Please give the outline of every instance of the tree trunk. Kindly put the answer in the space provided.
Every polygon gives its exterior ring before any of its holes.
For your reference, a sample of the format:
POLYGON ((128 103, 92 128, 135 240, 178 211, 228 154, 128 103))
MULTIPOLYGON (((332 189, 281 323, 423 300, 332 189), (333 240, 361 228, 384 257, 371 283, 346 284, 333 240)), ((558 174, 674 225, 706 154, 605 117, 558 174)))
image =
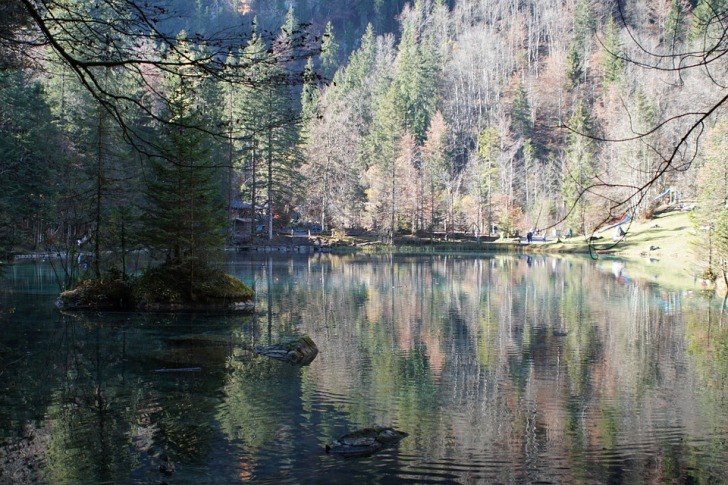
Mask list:
POLYGON ((255 238, 256 234, 257 217, 256 198, 256 174, 257 166, 256 139, 255 132, 253 132, 252 156, 251 163, 251 238, 255 238))
MULTIPOLYGON (((103 108, 99 106, 98 128, 97 135, 97 155, 96 178, 95 228, 94 247, 94 258, 93 267, 96 278, 100 278, 101 273, 100 268, 100 246, 102 219, 101 209, 102 211, 103 168, 105 132, 104 130, 105 122, 105 118, 103 108)), ((79 244, 79 253, 82 250, 79 244)))
POLYGON ((268 195, 267 199, 268 205, 268 236, 269 240, 273 240, 273 177, 272 179, 273 169, 272 165, 273 159, 272 135, 273 127, 268 127, 268 158, 267 177, 268 195))

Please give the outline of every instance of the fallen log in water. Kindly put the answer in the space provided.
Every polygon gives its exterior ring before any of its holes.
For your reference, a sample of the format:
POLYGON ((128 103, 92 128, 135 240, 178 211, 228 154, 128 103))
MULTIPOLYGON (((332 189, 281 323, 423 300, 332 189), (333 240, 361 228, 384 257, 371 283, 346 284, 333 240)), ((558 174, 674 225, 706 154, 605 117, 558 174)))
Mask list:
POLYGON ((159 373, 180 372, 199 372, 203 369, 200 367, 189 367, 187 368, 167 368, 157 369, 153 372, 159 373))

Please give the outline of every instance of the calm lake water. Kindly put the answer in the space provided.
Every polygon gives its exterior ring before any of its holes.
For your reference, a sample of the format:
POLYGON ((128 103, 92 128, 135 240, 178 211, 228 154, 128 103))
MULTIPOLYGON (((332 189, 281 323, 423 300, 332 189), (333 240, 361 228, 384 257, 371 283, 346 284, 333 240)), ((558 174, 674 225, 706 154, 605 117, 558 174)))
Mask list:
POLYGON ((329 483, 721 483, 728 478, 728 315, 721 314, 721 302, 692 290, 669 290, 631 278, 629 265, 604 260, 504 255, 349 256, 317 255, 306 257, 239 256, 229 262, 228 271, 256 288, 256 315, 166 314, 61 314, 52 307, 57 290, 50 267, 41 263, 10 266, 0 281, 0 483, 329 483), (325 445, 346 432, 376 424, 393 425, 410 436, 370 457, 346 458, 325 454, 325 445), (321 350, 310 366, 297 367, 254 355, 251 348, 295 334, 308 334, 321 350), (158 469, 165 454, 175 463, 175 474, 165 477, 158 469), (198 368, 187 372, 158 372, 165 369, 198 368))

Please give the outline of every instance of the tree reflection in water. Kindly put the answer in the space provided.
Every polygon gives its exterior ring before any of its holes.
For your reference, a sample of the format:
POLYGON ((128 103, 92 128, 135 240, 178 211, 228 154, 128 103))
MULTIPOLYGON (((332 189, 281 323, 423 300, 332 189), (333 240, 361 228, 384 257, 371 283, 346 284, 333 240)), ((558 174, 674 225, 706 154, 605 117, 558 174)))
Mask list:
POLYGON ((346 481, 571 482, 720 481, 726 473, 728 336, 720 305, 696 292, 671 290, 631 278, 628 263, 617 273, 588 259, 501 255, 338 256, 318 255, 297 258, 243 257, 230 261, 229 270, 257 289, 256 315, 158 314, 58 315, 50 306, 54 296, 38 267, 8 271, 2 287, 0 353, 0 430, 5 444, 0 455, 0 478, 59 483, 159 481, 159 457, 167 454, 175 464, 174 482, 329 482, 346 481), (345 460, 323 454, 323 446, 336 436, 375 424, 393 425, 410 435, 396 447, 369 458, 345 460), (310 335, 321 352, 310 366, 298 367, 255 356, 251 349, 297 333, 310 335), (32 472, 20 472, 19 464, 33 464, 32 472), (160 369, 188 369, 180 372, 154 372, 160 369))

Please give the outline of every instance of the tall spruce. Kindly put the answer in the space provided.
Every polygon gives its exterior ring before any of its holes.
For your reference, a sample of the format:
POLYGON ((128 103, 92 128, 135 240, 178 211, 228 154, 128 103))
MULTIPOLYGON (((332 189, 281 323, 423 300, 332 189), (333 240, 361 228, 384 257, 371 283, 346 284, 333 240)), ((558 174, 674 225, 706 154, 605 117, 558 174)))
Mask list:
POLYGON ((321 74, 326 80, 331 80, 339 66, 340 45, 335 38, 333 24, 329 21, 326 25, 321 45, 321 53, 319 57, 321 66, 321 74))
POLYGON ((562 194, 565 205, 567 222, 580 233, 585 234, 591 229, 587 226, 587 212, 590 203, 589 190, 593 183, 595 172, 595 163, 594 159, 595 147, 591 137, 593 133, 592 121, 584 101, 579 100, 569 121, 569 131, 567 135, 562 186, 562 194))
POLYGON ((208 136, 201 128, 205 126, 205 120, 194 94, 201 86, 190 83, 189 79, 171 73, 166 76, 166 88, 169 92, 170 103, 164 115, 168 122, 159 126, 160 153, 150 160, 150 171, 145 192, 147 202, 144 220, 145 226, 144 239, 148 246, 164 253, 169 261, 180 262, 193 259, 207 265, 224 247, 227 223, 225 210, 225 196, 220 189, 218 174, 213 160, 208 136))
POLYGON ((618 84, 622 76, 623 65, 624 63, 622 57, 623 56, 621 43, 619 37, 619 29, 612 15, 610 15, 604 30, 604 38, 603 43, 604 51, 604 57, 602 62, 603 78, 603 86, 606 91, 610 86, 618 84))
POLYGON ((491 126, 482 131, 478 139, 478 155, 475 159, 471 182, 476 195, 477 203, 477 227, 479 235, 484 233, 483 222, 487 221, 487 233, 490 233, 495 221, 494 216, 493 198, 499 173, 498 158, 500 143, 498 132, 491 126))
POLYGON ((46 232, 47 228, 55 225, 57 215, 54 211, 60 186, 72 173, 62 171, 62 154, 55 148, 62 142, 62 135, 50 121, 52 117, 43 86, 32 79, 31 75, 22 71, 0 71, 0 166, 0 257, 8 255, 13 248, 22 247, 33 250, 42 248, 48 237, 63 237, 60 233, 46 232))

